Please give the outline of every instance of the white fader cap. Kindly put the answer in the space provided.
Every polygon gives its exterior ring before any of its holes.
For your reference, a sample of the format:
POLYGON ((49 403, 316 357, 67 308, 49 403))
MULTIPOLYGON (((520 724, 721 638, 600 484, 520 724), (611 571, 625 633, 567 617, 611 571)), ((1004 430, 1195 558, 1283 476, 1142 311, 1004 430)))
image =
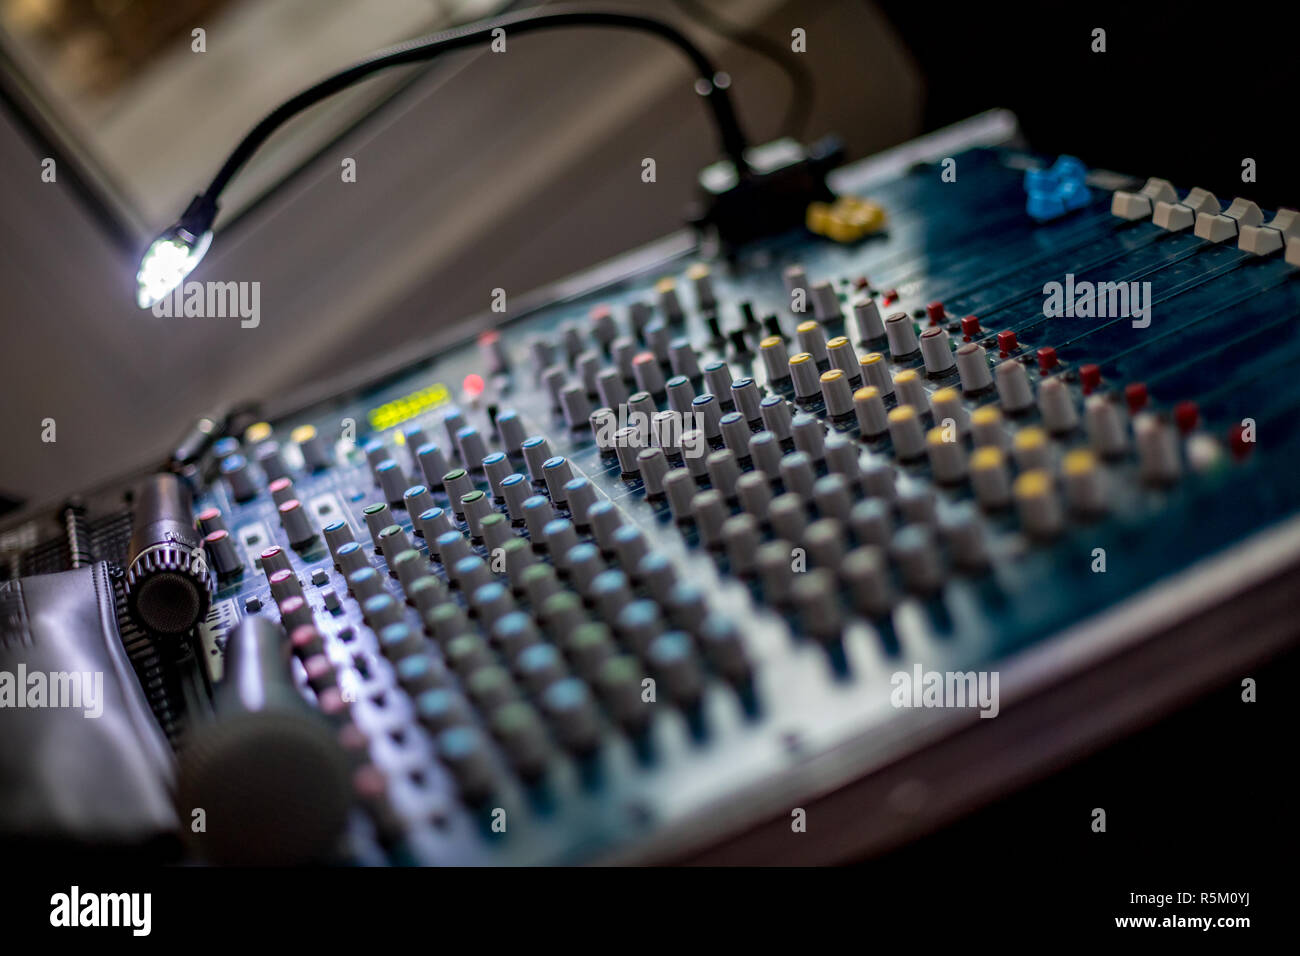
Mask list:
POLYGON ((1259 226, 1263 221, 1263 213, 1255 203, 1241 198, 1235 198, 1227 210, 1220 213, 1211 210, 1197 214, 1194 233, 1197 237, 1218 243, 1230 241, 1237 236, 1241 226, 1259 226))
POLYGON ((1180 231, 1193 227, 1197 216, 1201 213, 1217 215, 1221 208, 1218 200, 1212 193, 1196 186, 1181 202, 1163 200, 1156 202, 1152 219, 1154 224, 1168 231, 1180 231))
POLYGON ((1150 177, 1139 192, 1117 191, 1113 194, 1111 211, 1114 216, 1129 220, 1137 220, 1152 217, 1155 203, 1163 201, 1172 203, 1178 201, 1177 193, 1172 184, 1167 180, 1150 177))
POLYGON ((1300 237, 1300 213, 1292 209, 1280 208, 1269 223, 1261 225, 1241 225, 1238 247, 1243 251, 1258 255, 1267 255, 1281 250, 1290 238, 1300 237))

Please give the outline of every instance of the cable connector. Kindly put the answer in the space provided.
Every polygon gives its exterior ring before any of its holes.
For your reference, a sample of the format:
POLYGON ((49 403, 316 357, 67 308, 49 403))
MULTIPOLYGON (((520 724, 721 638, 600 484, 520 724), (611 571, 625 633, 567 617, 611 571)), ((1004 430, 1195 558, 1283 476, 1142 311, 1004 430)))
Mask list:
POLYGON ((810 202, 832 202, 836 198, 826 182, 826 174, 842 162, 844 149, 837 137, 827 136, 806 148, 790 138, 779 139, 748 150, 745 155, 751 169, 741 175, 729 158, 707 166, 699 175, 702 197, 700 205, 687 219, 704 238, 714 241, 724 256, 749 242, 803 226, 810 202))

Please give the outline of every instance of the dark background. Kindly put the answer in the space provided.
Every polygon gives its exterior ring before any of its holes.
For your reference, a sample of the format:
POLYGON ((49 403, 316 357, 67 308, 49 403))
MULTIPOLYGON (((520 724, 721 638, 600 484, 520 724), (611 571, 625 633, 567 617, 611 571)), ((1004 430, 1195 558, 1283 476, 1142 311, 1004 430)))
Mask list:
POLYGON ((914 0, 883 0, 881 5, 919 63, 926 88, 924 122, 930 129, 999 105, 1015 111, 1032 146, 1046 153, 1073 153, 1089 163, 1140 176, 1160 176, 1182 189, 1195 184, 1212 190, 1223 203, 1240 194, 1267 208, 1300 203, 1300 160, 1297 156, 1296 120, 1300 112, 1300 4, 1279 2, 1205 3, 1093 0, 1086 3, 919 3, 914 0), (1257 184, 1241 183, 1241 162, 1246 156, 1257 160, 1257 184), (1092 29, 1106 29, 1107 52, 1090 51, 1092 29))
MULTIPOLYGON (((1245 673, 1232 676, 1191 705, 1046 778, 904 848, 860 864, 865 872, 884 881, 928 885, 961 903, 1005 906, 1050 919, 1054 913, 1069 918, 1158 914, 1153 908, 1128 905, 1128 893, 1250 890, 1252 925, 1277 924, 1284 910, 1282 873, 1293 870, 1297 831, 1294 814, 1295 688, 1300 680, 1300 650, 1293 649, 1245 673), (1095 834, 1090 827, 1094 806, 1107 810, 1107 832, 1095 834), (1245 676, 1256 679, 1257 702, 1242 702, 1240 682, 1245 676)), ((1238 910, 1166 907, 1186 915, 1235 915, 1238 910)))

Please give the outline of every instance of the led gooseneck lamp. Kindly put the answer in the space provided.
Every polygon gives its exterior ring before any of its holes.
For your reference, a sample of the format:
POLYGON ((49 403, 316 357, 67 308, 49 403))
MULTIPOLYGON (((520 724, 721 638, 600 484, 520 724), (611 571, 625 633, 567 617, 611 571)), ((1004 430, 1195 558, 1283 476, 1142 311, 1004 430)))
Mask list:
POLYGON ((382 70, 399 65, 429 61, 440 54, 492 39, 496 30, 519 34, 547 28, 582 26, 627 28, 652 33, 673 44, 690 60, 699 76, 695 88, 706 98, 721 139, 722 148, 742 179, 752 173, 745 157, 747 146, 728 95, 725 75, 717 72, 709 59, 676 28, 660 20, 632 14, 556 8, 545 13, 527 12, 507 15, 418 38, 380 52, 326 78, 281 104, 254 127, 231 153, 203 194, 194 197, 178 221, 155 239, 143 255, 137 275, 137 303, 147 309, 173 291, 199 264, 211 243, 220 194, 231 179, 261 145, 286 121, 313 105, 382 70))
POLYGON ((217 211, 216 199, 208 199, 210 193, 195 197, 177 222, 153 240, 143 256, 137 274, 137 303, 142 308, 150 308, 178 287, 200 262, 210 245, 213 235, 211 227, 217 211))

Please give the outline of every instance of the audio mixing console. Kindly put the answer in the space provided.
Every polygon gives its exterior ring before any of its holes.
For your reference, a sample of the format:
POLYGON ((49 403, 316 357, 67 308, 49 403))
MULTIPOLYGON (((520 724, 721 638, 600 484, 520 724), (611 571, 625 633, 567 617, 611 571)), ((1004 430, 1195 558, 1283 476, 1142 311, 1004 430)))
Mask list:
POLYGON ((1300 550, 1300 385, 1289 371, 1300 359, 1300 243, 1290 217, 1166 184, 1065 165, 1073 188, 1052 195, 1048 162, 1004 147, 1005 117, 993 114, 834 174, 838 204, 810 206, 807 227, 713 258, 680 235, 485 319, 461 342, 433 340, 398 361, 234 417, 226 434, 198 433, 171 473, 149 479, 127 508, 117 484, 38 529, 46 544, 11 551, 12 572, 24 574, 107 560, 126 603, 122 623, 158 715, 180 747, 179 815, 206 806, 212 838, 197 849, 212 860, 257 858, 291 838, 241 818, 261 781, 288 766, 311 785, 280 809, 339 859, 373 863, 502 864, 684 860, 798 862, 839 859, 894 844, 1162 708, 1284 639, 1300 550), (933 673, 970 675, 968 707, 930 707, 919 689, 933 673), (258 721, 256 698, 280 670, 297 688, 280 717, 258 721), (246 710, 241 720, 206 719, 208 684, 216 709, 246 710), (233 847, 212 820, 224 813, 244 840, 233 847))

